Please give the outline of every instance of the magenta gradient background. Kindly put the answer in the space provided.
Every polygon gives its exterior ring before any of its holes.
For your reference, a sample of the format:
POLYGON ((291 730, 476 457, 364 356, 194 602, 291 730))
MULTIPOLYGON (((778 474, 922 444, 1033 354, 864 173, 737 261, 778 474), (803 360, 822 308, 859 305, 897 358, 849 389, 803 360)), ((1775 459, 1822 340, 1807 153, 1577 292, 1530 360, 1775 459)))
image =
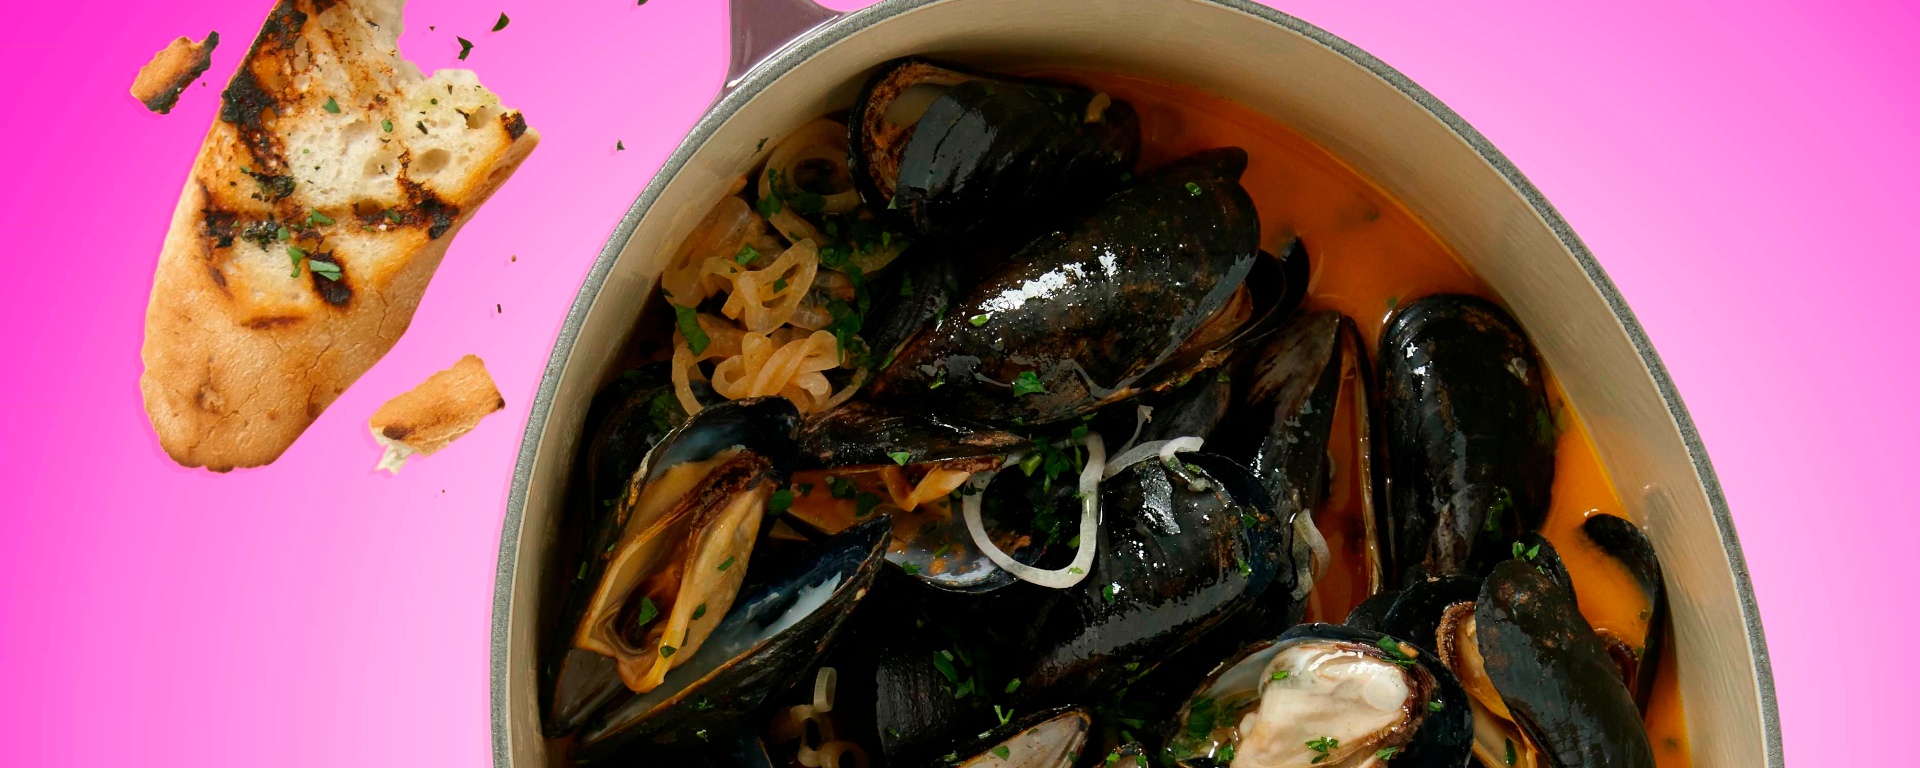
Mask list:
MULTIPOLYGON (((468 65, 544 133, 544 144, 453 246, 408 335, 272 467, 217 476, 172 466, 148 430, 136 385, 144 306, 168 214, 225 82, 269 5, 268 1, 14 3, 0 32, 0 71, 11 72, 0 193, 0 488, 0 765, 481 766, 488 760, 488 623, 499 528, 515 452, 549 349, 578 285, 612 227, 722 82, 726 9, 721 0, 413 2, 402 49, 426 69, 457 65, 455 33, 477 42, 468 65), (483 356, 509 404, 458 444, 392 478, 371 471, 378 453, 363 424, 376 405, 469 351, 483 356), (225 34, 212 71, 167 118, 148 115, 125 92, 136 67, 173 35, 225 34), (503 9, 514 21, 503 33, 486 31, 503 9)), ((1290 0, 1282 8, 1360 45, 1424 85, 1489 137, 1544 191, 1597 254, 1660 349, 1712 453, 1742 537, 1771 643, 1789 755, 1798 766, 1848 761, 1860 744, 1899 763, 1919 675, 1900 651, 1912 643, 1920 537, 1910 490, 1920 412, 1911 388, 1920 116, 1915 87, 1920 13, 1900 2, 1565 3, 1290 0)))

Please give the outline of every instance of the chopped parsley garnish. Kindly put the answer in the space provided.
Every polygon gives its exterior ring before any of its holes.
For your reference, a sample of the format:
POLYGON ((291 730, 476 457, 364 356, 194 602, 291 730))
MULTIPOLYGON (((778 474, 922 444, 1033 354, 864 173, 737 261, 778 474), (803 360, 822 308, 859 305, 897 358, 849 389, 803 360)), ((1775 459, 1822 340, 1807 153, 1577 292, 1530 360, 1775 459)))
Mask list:
MULTIPOLYGON (((1000 704, 993 705, 996 716, 999 720, 1000 725, 1005 725, 1011 720, 1013 713, 1012 708, 1003 709, 1000 704)), ((1003 751, 996 751, 1004 760, 1008 755, 1003 751)), ((1004 750, 1006 749, 1003 745, 999 750, 1004 750)))
POLYGON ((904 466, 908 463, 911 457, 911 453, 907 451, 897 451, 895 452, 889 452, 888 455, 897 465, 904 466))
POLYGON ((1337 749, 1339 745, 1338 739, 1324 736, 1304 743, 1308 749, 1321 753, 1310 762, 1317 764, 1325 760, 1329 755, 1331 751, 1337 749))
POLYGON ((672 646, 663 644, 660 648, 660 655, 664 658, 671 657, 678 649, 672 646))
POLYGON ((692 615, 692 619, 697 620, 703 618, 707 609, 707 605, 703 603, 695 607, 692 615))
POLYGON ((1236 562, 1239 573, 1244 577, 1250 575, 1252 569, 1250 565, 1243 559, 1236 557, 1236 562))
POLYGON ((701 354, 709 345, 711 340, 697 321, 697 312, 691 308, 673 305, 678 329, 688 343, 689 351, 696 355, 701 354))
POLYGON ((625 149, 623 140, 616 140, 616 151, 624 151, 625 149))
POLYGON ((462 37, 456 36, 456 40, 460 44, 461 49, 457 57, 460 60, 466 60, 470 52, 474 46, 472 42, 462 37))
POLYGON ((310 226, 321 225, 331 225, 335 223, 334 220, 317 210, 310 210, 306 220, 310 226))
POLYGON ((756 205, 758 212, 764 217, 769 219, 782 210, 783 203, 779 188, 779 181, 780 173, 776 170, 768 170, 769 184, 768 192, 760 198, 756 205))
POLYGON ((323 104, 322 108, 329 113, 338 114, 342 111, 337 102, 333 97, 329 97, 325 104, 323 104))
POLYGON ((1514 765, 1517 761, 1517 755, 1515 747, 1511 739, 1507 738, 1505 740, 1505 761, 1507 765, 1514 765))
POLYGON ((1223 765, 1230 765, 1233 759, 1235 751, 1233 744, 1224 744, 1216 755, 1216 759, 1223 765))
POLYGON ((1191 182, 1187 182, 1185 187, 1190 196, 1199 196, 1203 193, 1200 187, 1197 183, 1191 182))
POLYGON ((901 570, 908 575, 917 575, 920 569, 916 564, 909 562, 905 562, 901 564, 901 570))
POLYGON ((1212 732, 1216 716, 1215 700, 1209 698, 1201 698, 1193 701, 1189 706, 1186 724, 1188 736, 1195 739, 1204 738, 1212 732))
POLYGON ((1377 644, 1389 660, 1400 666, 1410 666, 1415 663, 1414 657, 1417 653, 1417 650, 1391 636, 1382 636, 1377 644))
POLYGON ((757 153, 761 151, 764 147, 768 139, 766 138, 761 138, 758 142, 754 151, 757 153))
POLYGON ((934 653, 933 662, 935 666, 947 679, 951 683, 957 685, 959 681, 959 676, 952 662, 952 654, 946 650, 939 650, 934 653))
POLYGON ((969 318, 968 322, 972 325, 977 327, 985 324, 990 320, 990 316, 986 314, 979 314, 969 318))
POLYGON ((1432 712, 1440 712, 1444 710, 1444 703, 1438 700, 1428 702, 1428 709, 1432 712))
POLYGON ((342 268, 337 264, 330 261, 309 258, 308 263, 310 269, 313 273, 332 281, 339 281, 342 276, 342 268))
POLYGON ((388 220, 394 223, 401 223, 402 218, 398 212, 390 208, 384 211, 383 214, 388 220))
POLYGON ((497 32, 502 30, 507 27, 510 22, 508 15, 503 12, 500 14, 498 19, 492 28, 492 31, 497 32))
POLYGON ((1539 552, 1540 545, 1536 544, 1530 548, 1526 546, 1523 542, 1515 541, 1512 545, 1512 555, 1514 559, 1529 560, 1536 559, 1539 552))
POLYGON ((1014 693, 1020 686, 1022 681, 1018 678, 1014 678, 1004 687, 1004 693, 1014 693))
POLYGON ((1109 583, 1102 586, 1102 595, 1105 602, 1111 604, 1115 601, 1115 584, 1109 583))
POLYGON ((776 278, 773 284, 773 289, 776 293, 785 292, 787 285, 787 281, 783 278, 776 278))
POLYGON ((1271 681, 1279 681, 1287 679, 1290 675, 1290 670, 1281 670, 1275 672, 1271 677, 1271 681))
POLYGON ((937 371, 934 381, 928 385, 929 390, 936 389, 944 385, 946 370, 942 368, 937 371))
POLYGON ((733 258, 734 262, 739 265, 746 265, 759 258, 760 252, 750 244, 744 244, 733 258))
POLYGON ((1012 386, 1013 395, 1018 396, 1047 392, 1045 388, 1040 382, 1034 371, 1028 370, 1020 373, 1016 376, 1012 386))
POLYGON ((799 495, 803 497, 808 497, 815 486, 813 483, 801 483, 796 486, 799 491, 799 495))
POLYGON ((826 480, 829 492, 833 498, 842 499, 853 499, 858 492, 856 484, 852 481, 830 476, 826 480))
POLYGON ((856 518, 863 518, 871 514, 877 507, 880 503, 880 499, 877 495, 861 492, 856 497, 856 518))
POLYGON ((305 250, 297 246, 291 245, 287 245, 287 252, 290 258, 292 265, 292 272, 289 277, 298 277, 301 262, 307 258, 308 254, 305 250))
MULTIPOLYGON (((1003 760, 1010 759, 1010 748, 1003 744, 993 748, 991 751, 999 758, 1003 760)), ((1005 724, 1006 720, 1002 719, 1002 724, 1005 724)), ((996 710, 999 708, 996 705, 996 710)))
POLYGON ((416 128, 424 135, 428 135, 429 132, 425 126, 423 121, 416 121, 416 128))
POLYGON ((794 499, 794 493, 792 489, 780 489, 772 493, 769 499, 767 507, 770 513, 777 514, 785 512, 791 507, 794 499))
POLYGON ((915 293, 911 277, 903 275, 901 284, 897 295, 903 297, 912 297, 915 293))
POLYGON ((717 571, 726 571, 733 565, 736 560, 735 556, 729 556, 717 566, 717 571))
POLYGON ((1380 760, 1385 761, 1390 759, 1402 749, 1396 746, 1382 748, 1375 753, 1375 757, 1380 760))

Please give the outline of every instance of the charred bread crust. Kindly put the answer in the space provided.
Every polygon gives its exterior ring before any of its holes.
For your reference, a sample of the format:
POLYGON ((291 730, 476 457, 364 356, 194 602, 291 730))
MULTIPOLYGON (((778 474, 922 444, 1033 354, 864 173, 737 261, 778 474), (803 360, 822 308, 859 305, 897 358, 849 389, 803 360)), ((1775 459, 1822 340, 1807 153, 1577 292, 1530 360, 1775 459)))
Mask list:
POLYGON ((203 41, 197 42, 183 36, 178 38, 156 53, 148 63, 141 67, 129 92, 151 111, 166 115, 176 103, 180 94, 210 67, 212 51, 218 46, 220 37, 217 31, 210 31, 203 41))
POLYGON ((147 314, 141 390, 162 448, 181 465, 219 470, 263 465, 276 459, 341 393, 388 351, 405 331, 429 281, 461 227, 534 148, 539 138, 518 113, 505 109, 465 71, 446 70, 424 79, 391 46, 398 31, 401 0, 283 0, 275 7, 225 92, 220 116, 212 124, 180 197, 159 260, 147 314), (413 155, 440 156, 431 170, 413 155), (342 137, 359 137, 360 144, 326 144, 342 137))

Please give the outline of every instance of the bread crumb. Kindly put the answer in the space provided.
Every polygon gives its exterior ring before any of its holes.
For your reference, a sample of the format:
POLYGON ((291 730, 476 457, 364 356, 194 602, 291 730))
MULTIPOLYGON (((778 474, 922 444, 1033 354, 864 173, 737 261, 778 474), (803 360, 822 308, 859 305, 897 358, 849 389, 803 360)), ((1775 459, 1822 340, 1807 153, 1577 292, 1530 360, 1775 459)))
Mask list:
POLYGON ((203 41, 196 42, 187 37, 180 37, 155 54, 149 62, 140 69, 129 92, 151 111, 161 114, 169 114, 181 93, 210 67, 212 52, 219 43, 219 33, 210 31, 203 41))
POLYGON ((504 408, 505 403, 480 358, 469 353, 448 369, 435 373, 418 386, 389 400, 371 418, 369 424, 376 441, 386 449, 376 468, 396 473, 412 455, 430 455, 473 429, 482 418, 504 408))

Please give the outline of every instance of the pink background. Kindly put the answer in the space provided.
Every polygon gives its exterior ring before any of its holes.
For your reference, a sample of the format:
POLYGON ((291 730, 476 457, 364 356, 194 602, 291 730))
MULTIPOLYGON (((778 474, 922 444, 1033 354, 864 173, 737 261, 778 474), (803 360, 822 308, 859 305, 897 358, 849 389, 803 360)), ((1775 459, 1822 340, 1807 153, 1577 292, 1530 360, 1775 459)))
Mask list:
MULTIPOLYGON (((225 82, 269 4, 247 2, 11 4, 0 30, 0 71, 11 72, 0 181, 0 454, 0 765, 484 765, 488 758, 488 623, 499 528, 516 446, 550 346, 576 288, 615 222, 721 84, 727 8, 718 0, 571 3, 414 1, 402 50, 426 69, 456 65, 456 33, 477 43, 467 65, 544 133, 543 145, 455 243, 405 338, 271 467, 219 476, 174 467, 147 428, 137 387, 144 304, 168 214, 225 82), (468 351, 486 359, 509 404, 467 438, 396 477, 379 476, 364 419, 377 405, 468 351), (135 69, 173 35, 225 34, 212 71, 167 118, 148 114, 125 93, 135 69), (500 10, 514 17, 505 32, 487 32, 500 10)), ((1290 0, 1282 8, 1355 42, 1423 84, 1493 140, 1545 192, 1597 254, 1659 347, 1710 448, 1740 529, 1769 634, 1789 754, 1797 765, 1840 763, 1867 753, 1900 762, 1920 672, 1909 662, 1920 534, 1912 501, 1892 480, 1912 476, 1920 408, 1911 394, 1910 287, 1916 279, 1920 114, 1911 77, 1920 70, 1920 13, 1902 2, 1638 1, 1573 8, 1565 3, 1290 0)))

